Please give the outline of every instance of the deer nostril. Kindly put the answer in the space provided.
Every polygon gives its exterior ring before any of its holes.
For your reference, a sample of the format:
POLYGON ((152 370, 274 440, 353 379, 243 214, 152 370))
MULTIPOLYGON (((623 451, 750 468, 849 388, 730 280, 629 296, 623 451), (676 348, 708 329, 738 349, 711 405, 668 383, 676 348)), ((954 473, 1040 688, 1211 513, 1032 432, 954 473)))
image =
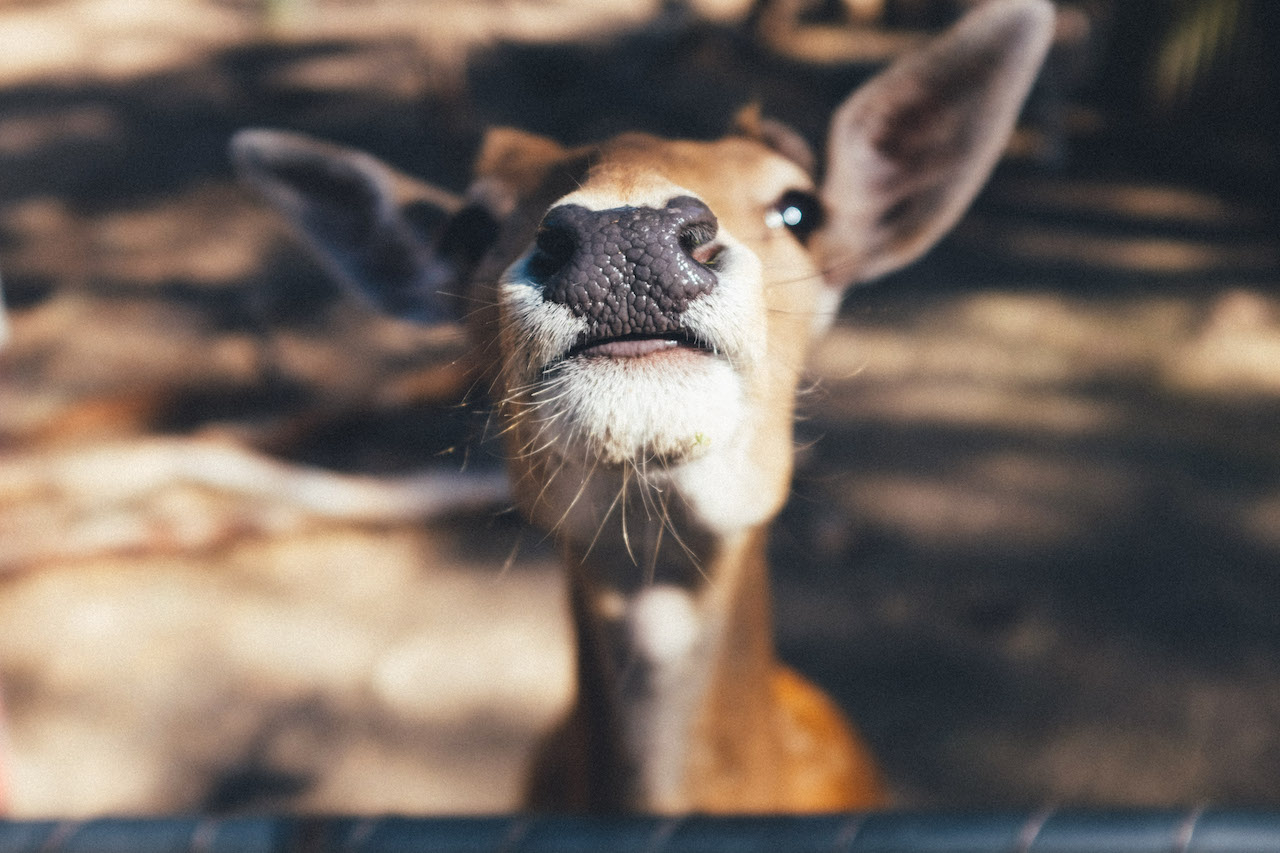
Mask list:
POLYGON ((695 250, 714 239, 717 232, 717 224, 711 221, 701 220, 684 224, 678 234, 678 243, 686 253, 692 255, 695 250))
POLYGON ((718 231, 718 224, 713 220, 698 220, 683 225, 677 235, 677 241, 683 251, 696 262, 705 266, 714 267, 723 247, 713 243, 718 231))
POLYGON ((565 224, 551 223, 544 223, 539 229, 535 237, 535 250, 529 261, 529 272, 534 278, 543 279, 551 276, 568 264, 578 249, 578 240, 575 232, 565 224))
POLYGON ((705 202, 690 196, 681 196, 669 200, 664 210, 673 226, 677 243, 684 254, 702 266, 714 269, 724 247, 714 242, 719 230, 717 218, 705 202))

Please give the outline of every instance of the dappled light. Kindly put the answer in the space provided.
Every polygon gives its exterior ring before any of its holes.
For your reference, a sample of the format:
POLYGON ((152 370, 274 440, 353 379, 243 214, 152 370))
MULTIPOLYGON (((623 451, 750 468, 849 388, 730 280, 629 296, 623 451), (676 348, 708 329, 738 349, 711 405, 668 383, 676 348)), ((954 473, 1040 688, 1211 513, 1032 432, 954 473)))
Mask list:
MULTIPOLYGON (((205 811, 487 812, 514 806, 526 757, 573 688, 565 585, 549 542, 510 512, 493 428, 458 326, 421 327, 381 317, 331 284, 274 216, 233 180, 224 147, 243 126, 277 125, 369 149, 398 166, 459 192, 483 127, 502 122, 572 142, 631 127, 698 138, 721 133, 738 107, 754 101, 819 144, 827 114, 879 59, 922 37, 919 22, 827 21, 798 41, 760 45, 741 27, 748 3, 313 1, 282 17, 249 0, 51 0, 0 5, 0 271, 7 308, 0 321, 0 419, 0 683, 9 717, 15 816, 205 811)), ((1196 135, 1195 114, 1148 120, 1097 80, 1125 50, 1103 14, 1085 56, 1068 55, 1035 95, 1025 120, 1039 143, 1005 164, 954 233, 917 266, 852 291, 802 381, 796 487, 771 544, 781 655, 832 693, 864 730, 903 807, 1280 803, 1280 602, 1280 250, 1275 153, 1259 158, 1224 126, 1213 147, 1196 135)), ((1194 74, 1184 56, 1165 75, 1194 74)))
POLYGON ((1019 199, 1032 201, 1038 209, 1057 214, 1083 214, 1156 226, 1177 224, 1213 228, 1257 226, 1257 217, 1247 210, 1231 204, 1218 194, 1178 186, 1088 179, 1065 182, 1044 176, 1022 176, 1009 179, 993 188, 988 198, 1005 203, 1016 203, 1019 199))

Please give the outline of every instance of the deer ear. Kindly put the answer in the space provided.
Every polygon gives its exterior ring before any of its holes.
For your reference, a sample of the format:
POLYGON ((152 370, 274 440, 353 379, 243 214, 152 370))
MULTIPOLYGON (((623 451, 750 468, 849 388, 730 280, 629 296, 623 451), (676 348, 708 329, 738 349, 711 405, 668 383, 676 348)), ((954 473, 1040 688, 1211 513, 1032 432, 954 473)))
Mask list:
POLYGON ((902 58, 849 97, 835 112, 829 133, 827 171, 820 191, 828 214, 827 226, 816 236, 829 285, 837 287, 878 278, 918 258, 954 225, 982 186, 1001 155, 1048 48, 1054 28, 1054 7, 1046 0, 993 0, 968 15, 953 29, 919 53, 902 58))
POLYGON ((4 347, 8 341, 10 333, 5 307, 2 282, 0 282, 0 350, 4 347))
POLYGON ((239 176, 254 188, 293 225, 332 274, 347 287, 389 314, 426 324, 455 319, 454 300, 461 283, 460 259, 438 249, 439 238, 454 230, 461 203, 457 197, 403 175, 368 154, 325 143, 297 134, 274 130, 252 129, 237 133, 231 143, 231 155, 239 176))

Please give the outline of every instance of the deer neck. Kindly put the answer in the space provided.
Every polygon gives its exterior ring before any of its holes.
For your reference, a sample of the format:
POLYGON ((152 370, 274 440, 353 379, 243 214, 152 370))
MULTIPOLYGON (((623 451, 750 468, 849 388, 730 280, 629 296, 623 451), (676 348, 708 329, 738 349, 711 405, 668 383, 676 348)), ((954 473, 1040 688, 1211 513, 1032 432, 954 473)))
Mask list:
POLYGON ((705 780, 731 768, 740 775, 744 765, 758 764, 766 777, 770 674, 774 662, 768 601, 764 527, 755 526, 733 536, 713 535, 690 522, 686 513, 667 505, 659 514, 641 504, 623 512, 626 524, 607 525, 589 550, 566 547, 577 641, 579 689, 577 713, 597 778, 587 781, 597 809, 673 813, 704 808, 691 792, 708 790, 705 780))

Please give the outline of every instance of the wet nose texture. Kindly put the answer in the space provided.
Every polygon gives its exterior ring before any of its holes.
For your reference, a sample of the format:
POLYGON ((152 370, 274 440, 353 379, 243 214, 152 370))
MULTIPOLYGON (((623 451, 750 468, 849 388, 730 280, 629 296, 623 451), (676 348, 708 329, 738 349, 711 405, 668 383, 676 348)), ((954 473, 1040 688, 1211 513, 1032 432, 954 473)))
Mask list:
POLYGON ((694 252, 714 240, 719 224, 707 205, 695 198, 684 196, 672 199, 663 208, 621 207, 597 212, 572 203, 549 210, 540 227, 528 269, 531 276, 542 284, 546 300, 565 305, 589 322, 587 330, 579 337, 579 343, 615 336, 670 333, 680 330, 680 316, 691 301, 711 291, 718 281, 711 263, 695 261, 694 252))

